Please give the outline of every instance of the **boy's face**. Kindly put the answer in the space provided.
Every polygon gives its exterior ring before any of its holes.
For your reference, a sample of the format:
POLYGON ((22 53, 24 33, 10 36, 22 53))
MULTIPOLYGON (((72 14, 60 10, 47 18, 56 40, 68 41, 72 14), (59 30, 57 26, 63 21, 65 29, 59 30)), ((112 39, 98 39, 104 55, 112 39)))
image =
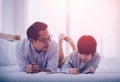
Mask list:
POLYGON ((92 54, 79 54, 80 59, 84 62, 88 62, 92 57, 92 54))

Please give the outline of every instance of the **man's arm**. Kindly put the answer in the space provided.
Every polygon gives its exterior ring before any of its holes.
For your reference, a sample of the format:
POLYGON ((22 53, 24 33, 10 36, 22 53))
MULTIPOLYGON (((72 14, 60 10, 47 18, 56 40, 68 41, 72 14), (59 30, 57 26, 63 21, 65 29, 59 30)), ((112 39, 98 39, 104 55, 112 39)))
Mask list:
MULTIPOLYGON (((59 55, 58 54, 58 48, 56 43, 53 43, 53 44, 49 52, 49 56, 47 61, 47 65, 46 69, 48 69, 52 71, 50 72, 56 72, 58 68, 59 55)), ((49 70, 45 70, 47 71, 49 70)))
MULTIPOLYGON (((29 74, 29 69, 30 71, 30 73, 34 73, 43 72, 51 72, 51 70, 43 68, 40 68, 40 67, 37 63, 33 62, 29 65, 33 67, 29 67, 27 70, 29 74), (31 68, 33 69, 30 69, 31 68)), ((27 67, 26 66, 26 68, 27 68, 27 67)))
POLYGON ((25 69, 25 72, 28 73, 32 73, 45 72, 51 72, 51 70, 42 68, 40 68, 38 64, 34 62, 32 62, 32 63, 27 65, 25 69))
POLYGON ((25 71, 26 66, 29 64, 30 64, 30 63, 27 58, 26 56, 25 58, 25 54, 24 55, 23 50, 25 52, 25 50, 21 48, 19 44, 16 46, 16 54, 17 60, 19 65, 20 71, 25 71))
POLYGON ((45 69, 41 68, 40 67, 39 72, 51 72, 51 70, 49 69, 45 69))
POLYGON ((35 73, 39 72, 39 65, 38 64, 34 62, 30 63, 27 57, 26 56, 27 53, 25 54, 26 51, 21 49, 24 49, 22 48, 21 47, 17 45, 16 48, 16 54, 19 66, 21 72, 22 71, 23 71, 27 73, 35 73), (23 51, 24 51, 24 52, 23 53, 23 51))

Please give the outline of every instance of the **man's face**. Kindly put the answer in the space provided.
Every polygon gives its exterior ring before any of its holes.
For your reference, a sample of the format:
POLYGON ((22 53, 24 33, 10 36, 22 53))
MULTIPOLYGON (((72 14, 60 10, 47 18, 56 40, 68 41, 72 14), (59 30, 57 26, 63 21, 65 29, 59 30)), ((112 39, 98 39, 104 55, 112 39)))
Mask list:
POLYGON ((51 38, 50 37, 48 30, 46 29, 47 30, 43 30, 39 32, 39 36, 37 40, 35 41, 34 39, 32 43, 31 41, 31 43, 33 47, 36 51, 46 51, 48 49, 51 38))
POLYGON ((83 54, 79 54, 80 59, 84 62, 88 62, 92 57, 92 54, 87 54, 89 55, 83 54))

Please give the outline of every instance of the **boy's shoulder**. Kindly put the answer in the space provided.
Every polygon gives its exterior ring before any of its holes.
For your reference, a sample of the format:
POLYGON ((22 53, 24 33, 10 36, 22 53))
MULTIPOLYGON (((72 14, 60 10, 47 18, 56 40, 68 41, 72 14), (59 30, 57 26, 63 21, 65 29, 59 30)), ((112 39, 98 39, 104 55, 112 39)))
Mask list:
POLYGON ((95 52, 94 57, 97 58, 101 58, 100 54, 97 52, 95 52))
POLYGON ((78 57, 78 52, 76 51, 72 51, 74 52, 71 52, 69 56, 72 58, 77 57, 78 57))

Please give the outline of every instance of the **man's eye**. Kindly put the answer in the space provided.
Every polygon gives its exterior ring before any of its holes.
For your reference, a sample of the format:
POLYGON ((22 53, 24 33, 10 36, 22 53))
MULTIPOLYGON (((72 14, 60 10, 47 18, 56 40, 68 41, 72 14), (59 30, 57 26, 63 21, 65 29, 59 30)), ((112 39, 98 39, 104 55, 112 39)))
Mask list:
POLYGON ((46 40, 47 39, 43 39, 42 42, 45 42, 46 40))

